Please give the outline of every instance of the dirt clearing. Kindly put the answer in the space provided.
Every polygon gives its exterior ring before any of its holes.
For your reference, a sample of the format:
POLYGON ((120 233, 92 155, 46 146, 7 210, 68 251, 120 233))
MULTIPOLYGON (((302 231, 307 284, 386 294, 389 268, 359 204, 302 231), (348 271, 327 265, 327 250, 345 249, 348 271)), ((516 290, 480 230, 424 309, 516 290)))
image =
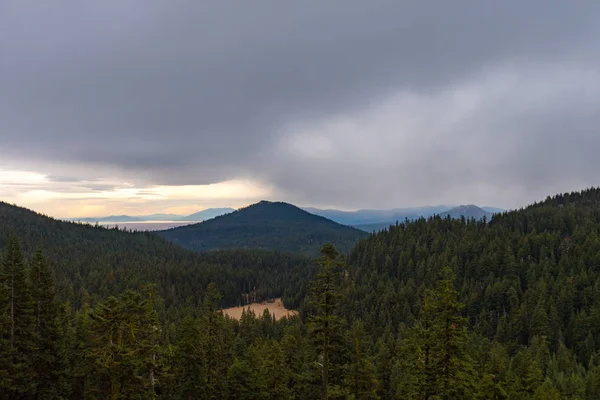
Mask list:
POLYGON ((221 310, 232 319, 240 320, 243 310, 248 310, 249 307, 254 312, 257 317, 261 317, 265 309, 268 309, 270 314, 275 316, 275 319, 278 320, 284 317, 289 317, 298 315, 298 312, 294 310, 289 310, 284 307, 281 298, 278 298, 268 302, 254 303, 241 307, 234 307, 221 310))

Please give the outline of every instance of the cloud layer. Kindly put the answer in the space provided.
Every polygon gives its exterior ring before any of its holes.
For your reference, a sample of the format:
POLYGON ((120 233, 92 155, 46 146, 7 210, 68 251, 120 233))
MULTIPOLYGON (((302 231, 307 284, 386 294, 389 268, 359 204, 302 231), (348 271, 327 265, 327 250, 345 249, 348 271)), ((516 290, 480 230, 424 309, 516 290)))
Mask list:
POLYGON ((43 173, 48 190, 64 187, 61 182, 93 182, 131 182, 136 188, 176 185, 203 185, 237 179, 272 187, 272 196, 298 203, 349 208, 472 202, 510 207, 521 205, 550 193, 599 184, 597 174, 600 163, 594 149, 600 148, 600 58, 596 48, 600 38, 600 3, 589 1, 459 1, 431 3, 419 1, 305 1, 292 4, 273 1, 243 2, 174 2, 121 0, 88 4, 5 2, 0 6, 0 149, 5 169, 43 173))

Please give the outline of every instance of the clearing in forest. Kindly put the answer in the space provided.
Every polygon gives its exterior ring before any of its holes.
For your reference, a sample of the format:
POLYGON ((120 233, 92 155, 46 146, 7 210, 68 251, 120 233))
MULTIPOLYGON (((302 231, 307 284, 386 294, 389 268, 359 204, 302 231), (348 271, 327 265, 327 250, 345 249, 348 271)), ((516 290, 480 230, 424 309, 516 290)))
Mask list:
POLYGON ((243 306, 223 309, 224 314, 234 319, 239 320, 241 317, 243 310, 247 310, 249 309, 253 311, 257 317, 261 317, 265 309, 268 309, 270 314, 278 320, 284 317, 291 317, 299 314, 294 310, 289 310, 285 308, 280 297, 276 299, 259 303, 254 303, 243 306))

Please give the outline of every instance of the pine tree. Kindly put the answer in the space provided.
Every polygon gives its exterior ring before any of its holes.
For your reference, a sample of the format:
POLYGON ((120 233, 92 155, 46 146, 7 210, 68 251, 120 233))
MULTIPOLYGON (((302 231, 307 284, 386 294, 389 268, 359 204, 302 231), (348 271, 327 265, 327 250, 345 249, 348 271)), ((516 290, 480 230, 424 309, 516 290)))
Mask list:
POLYGON ((388 326, 382 338, 377 341, 376 348, 377 348, 375 365, 376 365, 378 374, 379 386, 378 395, 381 397, 387 398, 391 397, 390 381, 392 370, 392 363, 395 345, 393 335, 390 328, 388 326))
POLYGON ((546 379, 543 384, 538 387, 533 395, 532 400, 559 400, 563 398, 560 392, 555 388, 550 380, 546 379))
POLYGON ((431 366, 438 380, 438 395, 443 399, 467 399, 472 397, 474 393, 475 375, 474 364, 466 352, 467 340, 466 319, 460 314, 464 305, 458 301, 458 293, 454 287, 454 274, 448 266, 442 270, 441 278, 436 285, 436 289, 430 293, 426 300, 429 304, 425 305, 434 315, 430 336, 431 344, 432 361, 431 366))
POLYGON ((377 377, 377 372, 373 360, 368 351, 369 343, 367 334, 361 321, 355 321, 352 325, 350 330, 351 354, 351 362, 348 366, 347 371, 346 385, 349 390, 350 395, 350 399, 378 399, 377 391, 379 384, 377 377))
POLYGON ((241 360, 236 357, 227 374, 226 398, 230 400, 247 400, 264 399, 260 388, 257 384, 256 371, 245 361, 241 360))
POLYGON ((399 398, 418 399, 428 399, 434 397, 446 400, 453 399, 467 399, 474 398, 476 392, 475 385, 476 381, 474 363, 466 352, 467 342, 466 319, 460 314, 464 305, 458 301, 458 293, 454 287, 454 275, 451 269, 447 267, 442 270, 435 289, 426 292, 421 313, 413 328, 408 331, 400 344, 394 382, 396 394, 399 398))
POLYGON ((255 359, 260 362, 259 379, 261 382, 262 392, 266 398, 273 400, 284 400, 292 398, 290 389, 288 386, 291 376, 291 372, 285 361, 285 355, 281 345, 276 341, 270 341, 259 346, 256 350, 255 359))
POLYGON ((157 355, 160 351, 158 340, 158 335, 160 331, 152 300, 152 294, 143 295, 137 292, 127 291, 118 297, 109 297, 105 302, 98 304, 90 314, 91 345, 85 355, 94 362, 93 377, 95 381, 95 390, 110 399, 126 398, 135 399, 147 399, 156 398, 156 385, 157 355))
POLYGON ((205 338, 203 342, 206 366, 206 384, 207 398, 211 400, 222 399, 224 395, 225 385, 224 379, 227 373, 227 366, 224 360, 227 355, 225 347, 224 338, 222 334, 224 321, 218 302, 221 296, 218 292, 214 283, 208 285, 203 305, 202 328, 204 332, 205 338))
POLYGON ((34 303, 34 310, 35 322, 34 329, 37 351, 34 365, 37 379, 37 399, 57 399, 64 398, 68 393, 66 336, 63 328, 64 318, 61 307, 56 298, 54 282, 47 259, 43 254, 41 245, 39 245, 31 261, 30 274, 30 279, 32 286, 32 295, 34 303))
POLYGON ((344 264, 339 254, 333 245, 328 243, 321 248, 321 257, 317 260, 320 270, 313 284, 312 291, 312 305, 317 312, 308 318, 308 326, 311 332, 314 343, 319 353, 318 364, 321 368, 322 373, 321 382, 321 400, 327 400, 330 383, 330 373, 332 353, 340 344, 341 329, 344 324, 344 320, 335 314, 337 302, 339 295, 337 287, 340 271, 344 264))
MULTIPOLYGON (((10 343, 10 330, 11 332, 9 285, 8 287, 9 278, 8 274, 4 272, 4 265, 2 265, 0 269, 0 360, 5 360, 0 363, 0 390, 7 390, 11 385, 11 380, 9 375, 10 343)), ((0 398, 4 399, 6 397, 0 394, 0 398)))
POLYGON ((315 349, 310 344, 308 340, 304 336, 299 322, 285 328, 281 343, 286 368, 290 371, 288 386, 292 393, 292 398, 299 399, 312 399, 319 398, 319 384, 321 377, 320 370, 317 369, 314 355, 315 349))
POLYGON ((413 327, 402 332, 399 338, 394 361, 395 361, 390 380, 391 391, 397 399, 404 399, 417 400, 426 399, 435 394, 435 389, 434 385, 436 377, 433 374, 431 364, 431 346, 429 342, 429 331, 430 321, 422 318, 416 322, 413 327))
POLYGON ((175 357, 176 363, 175 375, 174 379, 176 383, 175 392, 177 398, 185 399, 206 398, 206 379, 207 373, 206 358, 203 349, 204 337, 198 320, 188 315, 181 323, 177 333, 175 357))
POLYGON ((3 263, 7 294, 6 298, 8 315, 7 346, 6 352, 8 356, 2 361, 8 365, 6 377, 4 381, 5 386, 0 388, 0 394, 10 399, 29 399, 35 395, 37 378, 34 367, 36 350, 34 305, 26 275, 23 258, 19 242, 15 235, 11 234, 3 263))

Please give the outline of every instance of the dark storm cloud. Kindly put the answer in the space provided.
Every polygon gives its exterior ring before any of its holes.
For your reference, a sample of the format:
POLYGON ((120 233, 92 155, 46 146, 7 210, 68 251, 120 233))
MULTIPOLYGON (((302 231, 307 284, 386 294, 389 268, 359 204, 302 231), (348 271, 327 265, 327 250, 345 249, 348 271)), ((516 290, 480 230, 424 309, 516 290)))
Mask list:
POLYGON ((288 200, 353 207, 400 206, 410 203, 459 201, 465 193, 495 203, 490 193, 516 193, 520 196, 536 196, 544 190, 570 189, 572 184, 591 184, 600 165, 591 149, 598 146, 598 57, 600 3, 589 1, 374 1, 344 1, 172 2, 146 1, 63 2, 57 3, 2 2, 0 9, 0 147, 8 163, 84 180, 116 174, 148 184, 204 184, 238 177, 266 179, 288 200), (468 113, 452 94, 475 85, 476 106, 468 113), (332 118, 347 119, 350 129, 340 133, 327 122, 332 118), (463 122, 446 115, 447 125, 431 123, 449 110, 465 116, 463 122), (344 154, 329 153, 321 147, 333 137, 344 154), (324 161, 313 160, 319 152, 328 153, 324 161), (403 101, 389 100, 401 93, 403 101))

